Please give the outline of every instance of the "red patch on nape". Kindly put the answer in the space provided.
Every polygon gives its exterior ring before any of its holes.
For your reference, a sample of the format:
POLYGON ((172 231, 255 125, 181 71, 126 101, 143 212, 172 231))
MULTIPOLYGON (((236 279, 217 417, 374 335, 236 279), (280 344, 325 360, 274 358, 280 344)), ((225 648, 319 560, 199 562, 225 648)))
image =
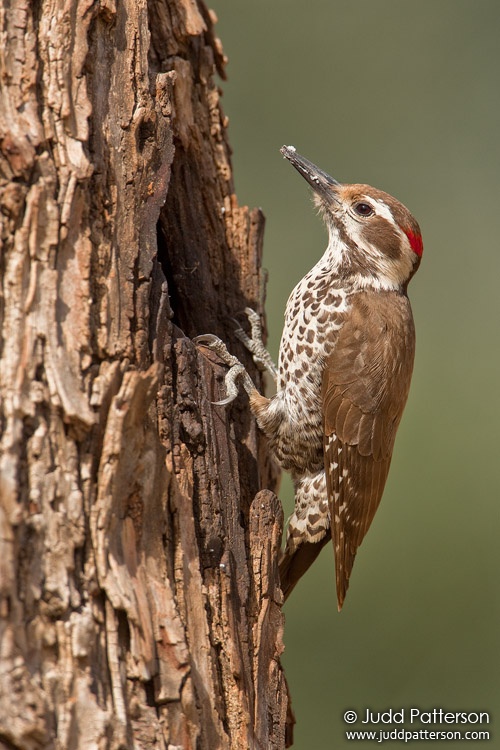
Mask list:
POLYGON ((408 228, 405 232, 407 237, 414 252, 420 257, 422 257, 423 251, 423 243, 421 235, 417 233, 408 228))

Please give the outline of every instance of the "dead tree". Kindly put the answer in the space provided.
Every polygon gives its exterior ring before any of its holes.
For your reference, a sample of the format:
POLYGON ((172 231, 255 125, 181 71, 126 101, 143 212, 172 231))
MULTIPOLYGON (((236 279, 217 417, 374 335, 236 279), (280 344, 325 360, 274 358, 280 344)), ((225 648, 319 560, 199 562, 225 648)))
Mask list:
POLYGON ((221 397, 224 368, 197 351, 190 338, 209 331, 226 339, 259 380, 248 356, 234 338, 231 317, 248 305, 263 313, 262 214, 238 206, 233 189, 230 152, 214 74, 223 76, 225 60, 213 30, 214 19, 201 0, 5 0, 1 3, 0 96, 1 279, 0 410, 0 746, 12 749, 155 748, 283 748, 288 697, 280 662, 283 620, 276 562, 283 521, 275 494, 276 475, 243 397, 227 410, 210 403, 221 397))

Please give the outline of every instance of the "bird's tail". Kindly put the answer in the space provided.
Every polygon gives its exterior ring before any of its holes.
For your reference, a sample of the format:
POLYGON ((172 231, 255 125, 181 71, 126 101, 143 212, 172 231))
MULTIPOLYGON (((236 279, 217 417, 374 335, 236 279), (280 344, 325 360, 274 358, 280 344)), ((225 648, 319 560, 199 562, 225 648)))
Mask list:
POLYGON ((303 542, 292 549, 289 545, 287 545, 280 559, 279 567, 281 586, 285 601, 299 580, 318 556, 321 550, 330 540, 330 534, 328 533, 318 542, 313 543, 307 542, 303 542))

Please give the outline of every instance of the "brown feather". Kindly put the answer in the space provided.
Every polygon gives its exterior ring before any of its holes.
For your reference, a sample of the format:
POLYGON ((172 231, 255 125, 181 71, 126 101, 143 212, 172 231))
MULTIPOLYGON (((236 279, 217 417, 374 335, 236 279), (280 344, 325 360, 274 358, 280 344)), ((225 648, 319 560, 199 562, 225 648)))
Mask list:
POLYGON ((324 414, 324 455, 336 566, 337 590, 339 609, 343 603, 356 553, 372 521, 379 504, 388 474, 396 432, 408 395, 414 356, 414 331, 410 305, 405 295, 395 292, 375 292, 363 291, 354 296, 351 313, 339 333, 335 348, 327 362, 322 385, 322 398, 324 414))
POLYGON ((279 565, 281 588, 286 601, 297 583, 315 560, 324 546, 329 542, 330 538, 329 532, 325 537, 318 542, 313 543, 303 542, 290 553, 287 549, 281 559, 279 565))

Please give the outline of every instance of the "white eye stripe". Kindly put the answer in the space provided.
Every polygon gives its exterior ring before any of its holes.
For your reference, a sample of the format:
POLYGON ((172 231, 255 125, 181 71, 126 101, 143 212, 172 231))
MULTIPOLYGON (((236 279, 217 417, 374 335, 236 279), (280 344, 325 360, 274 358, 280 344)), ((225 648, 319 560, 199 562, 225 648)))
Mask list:
POLYGON ((372 200, 372 206, 374 203, 374 209, 376 214, 384 218, 399 229, 395 221, 391 211, 388 205, 384 201, 380 200, 372 200))
POLYGON ((354 204, 350 206, 350 210, 355 214, 357 219, 364 218, 369 218, 370 214, 363 215, 356 210, 356 206, 360 204, 365 204, 370 207, 375 215, 385 219, 399 232, 401 231, 399 226, 395 220, 390 208, 383 200, 371 197, 359 196, 354 204))

